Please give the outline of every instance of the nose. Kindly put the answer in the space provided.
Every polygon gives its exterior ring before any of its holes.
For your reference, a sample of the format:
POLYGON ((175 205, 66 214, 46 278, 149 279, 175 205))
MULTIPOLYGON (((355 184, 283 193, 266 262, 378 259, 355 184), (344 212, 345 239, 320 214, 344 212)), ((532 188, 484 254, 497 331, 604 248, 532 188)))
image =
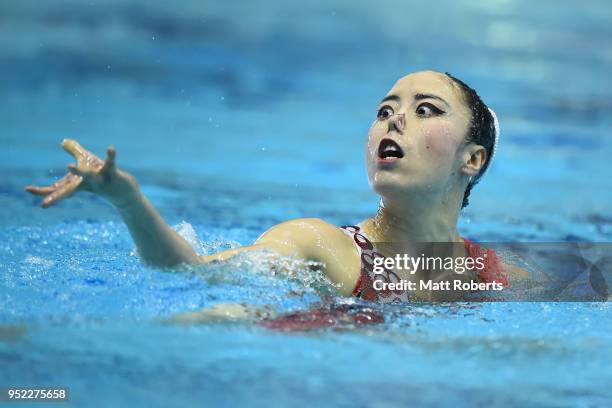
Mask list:
POLYGON ((389 118, 388 124, 389 122, 389 131, 396 131, 401 134, 402 134, 405 126, 405 117, 404 113, 401 113, 393 115, 389 118))

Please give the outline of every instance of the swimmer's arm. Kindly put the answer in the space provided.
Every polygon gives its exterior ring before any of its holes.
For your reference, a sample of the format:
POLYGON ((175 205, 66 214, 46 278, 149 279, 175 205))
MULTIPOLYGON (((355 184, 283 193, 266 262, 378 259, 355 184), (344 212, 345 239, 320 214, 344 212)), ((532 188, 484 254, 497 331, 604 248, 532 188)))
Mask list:
POLYGON ((138 187, 134 186, 132 191, 127 192, 120 200, 113 203, 117 209, 126 225, 137 247, 137 251, 143 262, 154 267, 171 267, 183 264, 194 264, 200 262, 197 254, 188 242, 169 226, 138 187))
POLYGON ((160 322, 167 324, 186 325, 221 322, 235 322, 253 320, 260 320, 273 317, 277 314, 270 306, 256 306, 244 304, 229 304, 216 304, 210 307, 192 311, 183 312, 161 319, 160 322))
POLYGON ((359 270, 359 265, 354 265, 357 258, 356 249, 350 238, 340 231, 337 227, 315 218, 306 218, 287 221, 274 226, 261 235, 253 244, 223 251, 210 255, 199 256, 185 240, 166 224, 161 216, 136 185, 130 192, 123 195, 120 202, 114 203, 127 226, 143 261, 154 266, 163 267, 170 267, 182 264, 204 264, 215 261, 224 261, 238 254, 258 250, 270 250, 281 256, 307 261, 321 262, 323 270, 333 283, 341 285, 340 293, 350 294, 358 277, 354 272, 359 270), (347 245, 339 245, 338 240, 349 240, 347 245))
POLYGON ((355 248, 351 239, 338 228, 319 219, 309 218, 288 221, 272 227, 256 240, 253 245, 221 252, 217 254, 200 257, 188 243, 166 223, 158 212, 141 191, 135 178, 130 174, 117 168, 115 159, 116 153, 113 147, 108 148, 106 160, 102 160, 84 148, 75 140, 65 139, 61 146, 77 160, 77 164, 69 164, 69 173, 61 179, 49 186, 27 186, 26 190, 33 194, 43 196, 42 206, 46 208, 81 191, 89 191, 104 197, 116 207, 129 230, 141 258, 145 263, 158 267, 174 267, 183 264, 197 264, 224 260, 238 253, 258 249, 270 249, 283 256, 288 256, 309 261, 324 263, 324 271, 331 280, 342 285, 342 293, 350 293, 358 277, 359 263, 355 248))

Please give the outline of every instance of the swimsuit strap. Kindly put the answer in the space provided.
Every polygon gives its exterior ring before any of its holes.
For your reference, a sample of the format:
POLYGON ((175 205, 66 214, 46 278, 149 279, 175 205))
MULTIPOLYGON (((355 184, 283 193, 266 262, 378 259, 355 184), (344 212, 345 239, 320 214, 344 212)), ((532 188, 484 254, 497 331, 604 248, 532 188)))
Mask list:
POLYGON ((374 258, 384 258, 382 254, 378 253, 372 243, 368 238, 362 228, 358 225, 348 225, 339 227, 351 237, 357 246, 361 260, 361 266, 359 278, 352 292, 352 295, 370 301, 376 301, 385 303, 398 302, 404 302, 409 300, 407 291, 401 290, 392 291, 388 290, 374 290, 374 282, 378 280, 388 283, 401 281, 400 277, 393 271, 386 268, 380 273, 374 273, 374 258))
MULTIPOLYGON (((352 292, 353 297, 354 296, 363 298, 367 280, 369 277, 369 264, 371 263, 367 261, 372 259, 372 252, 374 249, 373 245, 362 230, 358 223, 358 225, 349 225, 341 226, 340 229, 351 237, 357 246, 361 261, 361 265, 360 274, 356 284, 352 292)), ((366 299, 374 301, 378 298, 377 294, 375 293, 368 293, 368 298, 373 297, 373 299, 366 299)))

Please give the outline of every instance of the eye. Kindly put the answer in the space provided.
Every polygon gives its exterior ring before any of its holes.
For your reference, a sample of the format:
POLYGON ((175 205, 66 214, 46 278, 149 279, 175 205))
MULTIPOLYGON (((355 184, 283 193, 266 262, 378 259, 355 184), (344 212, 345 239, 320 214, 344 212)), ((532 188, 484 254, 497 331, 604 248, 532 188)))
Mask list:
POLYGON ((378 120, 385 120, 387 119, 394 114, 394 113, 393 109, 389 106, 388 105, 384 105, 378 110, 377 115, 378 120))
POLYGON ((430 103, 424 102, 417 107, 416 112, 418 116, 427 117, 433 116, 434 114, 436 115, 443 114, 444 112, 434 105, 430 103))

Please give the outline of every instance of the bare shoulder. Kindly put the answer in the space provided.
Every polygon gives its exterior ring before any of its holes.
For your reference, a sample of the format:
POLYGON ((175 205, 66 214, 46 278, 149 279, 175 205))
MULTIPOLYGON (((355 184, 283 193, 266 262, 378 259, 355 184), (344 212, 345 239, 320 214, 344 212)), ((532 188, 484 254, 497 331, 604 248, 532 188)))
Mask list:
POLYGON ((345 233, 337 226, 318 218, 301 218, 286 221, 270 228, 255 241, 254 245, 273 249, 284 255, 320 262, 324 265, 325 274, 334 282, 341 285, 340 292, 349 296, 359 276, 360 266, 360 258, 355 244, 349 235, 345 233))
POLYGON ((278 224, 270 228, 259 237, 255 242, 257 244, 273 241, 281 240, 296 243, 310 243, 315 244, 318 242, 346 241, 347 235, 342 232, 338 226, 329 223, 319 218, 299 218, 286 221, 278 224))
POLYGON ((317 218, 300 218, 282 222, 271 227, 258 237, 251 245, 228 250, 212 255, 201 257, 203 263, 215 260, 221 261, 242 252, 263 249, 270 249, 281 255, 316 261, 323 260, 325 251, 334 250, 339 246, 346 246, 351 243, 345 240, 349 237, 341 231, 339 227, 317 218))

